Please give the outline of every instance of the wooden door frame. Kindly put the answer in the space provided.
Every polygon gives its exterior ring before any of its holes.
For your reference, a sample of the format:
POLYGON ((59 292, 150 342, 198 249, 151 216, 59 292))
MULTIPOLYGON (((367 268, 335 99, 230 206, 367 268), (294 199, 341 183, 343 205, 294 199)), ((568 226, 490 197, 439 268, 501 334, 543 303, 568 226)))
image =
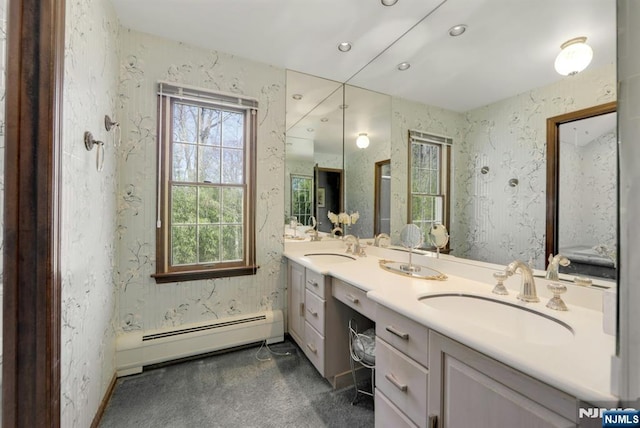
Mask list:
POLYGON ((386 159, 375 163, 374 172, 374 237, 380 233, 379 226, 379 221, 380 201, 381 179, 381 171, 384 165, 391 165, 391 159, 386 159))
POLYGON ((60 240, 60 163, 64 43, 65 0, 8 0, 6 106, 4 222, 3 334, 2 421, 4 427, 41 426, 60 427, 60 334, 61 329, 60 240))
POLYGON ((549 264, 548 258, 550 254, 554 255, 558 253, 558 246, 559 188, 560 158, 559 129, 560 125, 571 122, 614 112, 617 110, 617 102, 614 101, 548 118, 547 123, 546 172, 546 223, 545 246, 545 267, 549 264))

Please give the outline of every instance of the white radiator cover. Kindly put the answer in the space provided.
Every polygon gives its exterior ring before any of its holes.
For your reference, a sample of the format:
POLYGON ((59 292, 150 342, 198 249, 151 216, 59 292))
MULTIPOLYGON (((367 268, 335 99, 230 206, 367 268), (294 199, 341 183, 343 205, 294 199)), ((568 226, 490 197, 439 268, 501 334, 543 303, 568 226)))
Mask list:
POLYGON ((192 324, 152 331, 127 333, 117 337, 116 350, 116 369, 118 377, 142 372, 144 366, 247 344, 260 342, 266 339, 268 344, 284 341, 284 329, 283 314, 281 310, 276 310, 246 315, 229 317, 211 322, 192 324))

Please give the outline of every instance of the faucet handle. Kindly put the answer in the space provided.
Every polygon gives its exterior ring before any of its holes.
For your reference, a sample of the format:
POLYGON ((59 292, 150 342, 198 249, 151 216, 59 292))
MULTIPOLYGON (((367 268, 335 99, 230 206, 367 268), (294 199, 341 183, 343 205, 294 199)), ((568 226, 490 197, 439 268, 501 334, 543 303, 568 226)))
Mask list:
POLYGON ((506 288, 503 283, 508 277, 507 273, 503 271, 498 271, 493 274, 494 278, 496 279, 497 283, 494 288, 493 287, 492 293, 500 295, 507 295, 509 294, 506 288))
POLYGON ((553 293, 553 297, 549 301, 546 306, 547 307, 554 310, 567 311, 568 309, 565 303, 561 298, 561 294, 563 294, 567 291, 567 287, 565 285, 558 283, 551 283, 546 286, 553 293))

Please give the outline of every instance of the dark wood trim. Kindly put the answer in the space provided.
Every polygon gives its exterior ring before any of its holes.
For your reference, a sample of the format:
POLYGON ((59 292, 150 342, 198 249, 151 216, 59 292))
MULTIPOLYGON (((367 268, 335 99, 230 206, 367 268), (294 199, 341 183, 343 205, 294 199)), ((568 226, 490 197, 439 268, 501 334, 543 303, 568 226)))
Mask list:
POLYGON ((158 284, 163 283, 169 283, 207 279, 251 275, 255 275, 260 266, 253 265, 249 266, 204 270, 181 271, 151 274, 152 276, 158 284))
POLYGON ((6 108, 4 220, 3 371, 3 427, 60 426, 60 334, 61 326, 60 261, 60 170, 65 0, 8 0, 6 108))
POLYGON ((390 159, 386 159, 375 163, 374 174, 374 237, 380 233, 379 220, 380 205, 381 203, 380 199, 381 181, 381 173, 383 166, 392 164, 390 159))
POLYGON ((546 156, 547 164, 546 187, 546 223, 545 246, 545 268, 548 264, 547 257, 551 254, 557 254, 559 202, 558 204, 560 162, 559 149, 559 126, 562 124, 597 116, 610 113, 615 112, 617 108, 617 102, 611 102, 579 110, 553 117, 547 119, 547 139, 546 156))
POLYGON ((112 378, 99 407, 97 410, 93 420, 91 424, 91 428, 97 428, 99 425, 112 395, 116 384, 117 377, 115 373, 112 378))
MULTIPOLYGON (((451 206, 451 197, 452 193, 451 184, 452 156, 451 151, 451 145, 444 145, 443 148, 443 152, 446 151, 447 166, 447 170, 445 178, 446 187, 446 191, 444 197, 444 212, 445 210, 443 221, 449 235, 451 232, 450 218, 451 206)), ((444 248, 440 252, 445 254, 449 254, 450 250, 450 239, 444 248)))

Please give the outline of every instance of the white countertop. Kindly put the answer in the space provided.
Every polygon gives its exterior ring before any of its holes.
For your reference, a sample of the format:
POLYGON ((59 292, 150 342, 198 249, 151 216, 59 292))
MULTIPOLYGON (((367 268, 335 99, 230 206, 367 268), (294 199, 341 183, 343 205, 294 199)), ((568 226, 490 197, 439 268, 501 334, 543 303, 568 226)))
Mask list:
POLYGON ((535 278, 540 303, 523 303, 516 299, 521 280, 519 273, 504 282, 510 292, 507 297, 490 293, 496 281, 491 277, 494 271, 503 270, 504 266, 475 262, 444 255, 437 259, 433 255, 413 256, 414 263, 435 269, 447 275, 447 281, 434 281, 412 278, 386 271, 379 267, 379 260, 386 259, 403 262, 408 260, 408 253, 374 247, 367 247, 367 257, 358 257, 352 262, 320 265, 304 255, 315 252, 344 253, 344 245, 339 241, 322 241, 311 243, 297 243, 285 246, 286 257, 314 271, 340 279, 366 291, 370 299, 426 326, 582 400, 590 402, 617 400, 611 393, 611 358, 615 353, 615 337, 603 333, 603 316, 601 310, 602 291, 570 285, 567 293, 562 296, 570 311, 564 312, 549 309, 544 306, 551 295, 546 288, 547 279, 535 278), (467 317, 430 308, 417 299, 426 295, 445 292, 461 292, 480 295, 526 307, 561 321, 572 327, 575 336, 570 341, 556 345, 542 345, 500 335, 498 327, 491 331, 479 326, 467 317))

